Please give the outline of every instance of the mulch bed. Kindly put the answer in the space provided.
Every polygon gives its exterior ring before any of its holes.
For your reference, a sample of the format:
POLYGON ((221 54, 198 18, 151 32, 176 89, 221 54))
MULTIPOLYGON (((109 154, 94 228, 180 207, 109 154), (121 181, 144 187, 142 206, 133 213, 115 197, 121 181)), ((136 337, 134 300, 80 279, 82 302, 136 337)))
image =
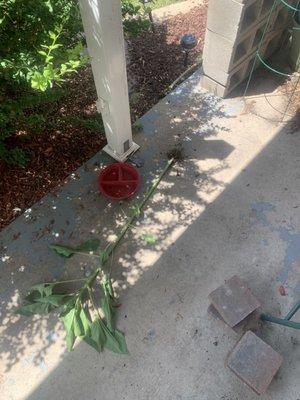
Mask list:
MULTIPOLYGON (((12 167, 0 162, 1 183, 0 188, 0 229, 4 227, 45 195, 53 190, 63 183, 66 177, 103 147, 105 143, 105 137, 103 129, 91 129, 71 123, 65 123, 60 126, 56 122, 56 127, 47 129, 26 141, 18 136, 13 139, 13 145, 17 145, 29 153, 31 158, 26 167, 12 167)), ((141 116, 154 105, 164 96, 169 86, 186 68, 183 64, 183 54, 180 47, 180 38, 187 33, 193 33, 199 40, 197 47, 190 55, 188 64, 193 64, 200 54, 203 47, 206 19, 207 4, 193 9, 188 13, 178 15, 169 19, 165 24, 156 27, 155 33, 147 32, 136 38, 131 39, 129 43, 129 57, 128 74, 134 78, 134 85, 130 100, 133 120, 141 116)), ((92 74, 90 68, 85 68, 67 83, 68 87, 68 96, 61 99, 55 103, 51 103, 51 113, 47 109, 49 122, 62 118, 88 118, 97 116, 95 101, 96 95, 92 74)))
MULTIPOLYGON (((16 166, 8 166, 0 161, 0 174, 1 178, 0 193, 0 228, 2 228, 53 189, 63 182, 66 177, 88 159, 101 149, 105 143, 105 137, 102 131, 91 130, 83 127, 77 127, 72 124, 64 123, 61 127, 58 123, 55 129, 47 129, 27 140, 21 137, 13 138, 14 144, 20 147, 30 155, 30 160, 24 168, 16 166)), ((49 105, 52 109, 46 120, 51 123, 51 119, 58 121, 62 117, 75 118, 79 116, 87 118, 96 113, 95 101, 96 97, 92 74, 89 68, 83 70, 68 83, 69 92, 67 97, 49 105)))
POLYGON ((155 33, 148 32, 136 38, 131 39, 129 43, 129 50, 130 62, 128 68, 128 75, 134 77, 136 83, 131 98, 131 110, 135 117, 141 116, 150 108, 158 102, 166 94, 166 90, 173 81, 184 72, 186 68, 183 63, 184 57, 180 44, 180 40, 184 34, 191 33, 195 35, 198 40, 198 46, 189 54, 188 65, 194 64, 201 54, 203 49, 206 24, 207 6, 207 1, 202 6, 193 8, 187 13, 180 13, 170 19, 165 23, 156 27, 155 33))

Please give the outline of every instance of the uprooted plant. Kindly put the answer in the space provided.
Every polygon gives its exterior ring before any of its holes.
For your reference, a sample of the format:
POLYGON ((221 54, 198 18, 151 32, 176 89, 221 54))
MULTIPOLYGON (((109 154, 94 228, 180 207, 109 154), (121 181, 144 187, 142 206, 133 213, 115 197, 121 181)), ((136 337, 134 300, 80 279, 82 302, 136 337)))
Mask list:
POLYGON ((28 316, 36 314, 47 314, 53 311, 58 311, 59 319, 63 322, 66 332, 66 343, 69 351, 73 350, 76 338, 80 338, 99 352, 106 348, 116 353, 128 354, 124 333, 115 327, 114 315, 118 305, 114 292, 110 275, 106 267, 107 261, 140 214, 146 203, 155 191, 164 175, 175 160, 170 159, 160 174, 153 182, 142 201, 137 205, 133 207, 132 214, 126 222, 114 242, 108 244, 103 251, 99 250, 100 241, 96 239, 89 240, 76 247, 54 244, 49 247, 62 257, 70 258, 76 253, 97 259, 97 265, 88 277, 61 281, 41 283, 31 287, 23 305, 16 312, 28 316), (75 289, 66 290, 65 285, 76 285, 75 289))

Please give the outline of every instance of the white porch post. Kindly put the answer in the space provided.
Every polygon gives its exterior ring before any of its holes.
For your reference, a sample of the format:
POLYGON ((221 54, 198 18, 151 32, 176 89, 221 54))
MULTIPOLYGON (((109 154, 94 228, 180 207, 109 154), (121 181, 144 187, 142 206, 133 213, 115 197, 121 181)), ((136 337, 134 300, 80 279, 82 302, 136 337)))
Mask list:
POLYGON ((130 154, 138 149, 139 146, 132 141, 132 136, 130 116, 126 67, 123 31, 120 0, 79 0, 82 19, 96 88, 98 97, 97 106, 98 111, 101 112, 108 144, 102 149, 118 161, 125 161, 130 154))

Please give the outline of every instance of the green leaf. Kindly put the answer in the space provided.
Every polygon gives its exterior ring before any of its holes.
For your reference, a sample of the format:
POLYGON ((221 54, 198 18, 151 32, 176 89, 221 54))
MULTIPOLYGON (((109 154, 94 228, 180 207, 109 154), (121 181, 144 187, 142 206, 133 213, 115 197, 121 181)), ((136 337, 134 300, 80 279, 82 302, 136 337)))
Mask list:
POLYGON ((84 309, 80 305, 76 305, 75 306, 73 302, 73 308, 67 309, 66 312, 61 314, 60 318, 64 324, 68 336, 68 333, 72 339, 72 333, 76 339, 76 337, 84 337, 85 335, 89 335, 90 331, 90 327, 91 323, 84 309))
POLYGON ((97 239, 90 239, 80 245, 76 247, 72 247, 63 245, 54 244, 49 246, 49 248, 53 250, 58 254, 65 257, 69 258, 70 257, 77 252, 88 253, 92 252, 97 250, 101 242, 97 239))
POLYGON ((70 60, 69 62, 70 66, 74 69, 78 68, 79 64, 80 66, 80 61, 78 60, 74 61, 76 60, 70 60))
MULTIPOLYGON (((55 40, 57 36, 53 31, 49 31, 48 33, 50 38, 53 40, 55 40)), ((50 1, 47 2, 50 3, 50 1)))
POLYGON ((43 91, 44 91, 47 89, 48 85, 48 81, 40 72, 36 71, 35 71, 33 75, 31 77, 31 86, 33 89, 37 89, 43 91))
POLYGON ((41 298, 40 297, 39 302, 44 303, 48 303, 55 307, 59 307, 63 305, 69 297, 69 295, 59 294, 56 294, 41 298))
POLYGON ((147 233, 142 235, 142 239, 147 243, 151 245, 155 245, 157 241, 156 237, 154 235, 148 234, 147 233))
POLYGON ((133 215, 137 216, 136 217, 140 216, 141 212, 140 207, 136 205, 132 207, 133 213, 133 215))
POLYGON ((70 257, 75 253, 76 249, 73 248, 68 246, 61 245, 56 245, 54 244, 49 246, 49 248, 53 250, 58 254, 65 257, 69 258, 70 257))
POLYGON ((38 53, 44 56, 47 56, 47 53, 44 51, 40 50, 39 52, 38 50, 38 53))
POLYGON ((100 240, 98 239, 91 239, 89 240, 88 240, 77 247, 76 250, 82 252, 93 252, 97 250, 99 248, 100 244, 100 240))
POLYGON ((63 75, 66 71, 67 73, 68 68, 66 64, 61 64, 60 69, 60 70, 63 75))
MULTIPOLYGON (((50 0, 46 0, 48 1, 45 1, 45 5, 46 5, 50 13, 53 13, 53 8, 51 4, 50 0)), ((50 35, 50 33, 54 35, 56 35, 52 32, 49 32, 49 34, 50 38, 54 39, 55 37, 56 36, 52 37, 50 35)))
POLYGON ((111 307, 110 300, 106 295, 105 297, 101 299, 101 307, 105 317, 107 325, 110 330, 113 330, 114 328, 113 317, 113 313, 111 307))
POLYGON ((57 71, 54 69, 52 64, 48 64, 44 69, 43 71, 43 75, 48 81, 55 80, 57 77, 57 71))
POLYGON ((28 303, 33 303, 39 300, 42 296, 39 292, 34 290, 35 291, 30 291, 28 295, 25 297, 25 301, 28 303))
POLYGON ((100 322, 99 317, 92 322, 92 323, 90 327, 90 334, 86 335, 83 339, 91 346, 99 352, 101 352, 105 343, 106 339, 106 336, 103 328, 101 323, 100 322))
POLYGON ((76 337, 75 336, 74 331, 72 328, 71 330, 67 332, 66 339, 66 343, 68 351, 72 351, 73 349, 73 348, 75 341, 76 337))
POLYGON ((19 314, 27 316, 38 314, 43 314, 41 315, 47 314, 52 311, 54 307, 49 303, 37 302, 33 303, 26 304, 20 307, 16 310, 16 313, 19 314))
POLYGON ((124 333, 116 329, 112 332, 108 330, 108 328, 107 327, 105 331, 106 335, 105 347, 110 350, 116 353, 125 354, 129 354, 127 347, 125 338, 124 333))
POLYGON ((105 293, 108 293, 112 302, 114 301, 114 292, 112 287, 110 278, 108 277, 104 280, 103 280, 101 284, 105 293))
POLYGON ((52 50, 56 49, 62 46, 62 44, 57 44, 59 43, 52 45, 49 46, 51 49, 52 50))
POLYGON ((74 330, 75 336, 81 337, 79 336, 84 336, 84 328, 81 319, 80 315, 80 311, 76 310, 75 314, 74 315, 74 330))
POLYGON ((41 314, 45 314, 50 312, 56 308, 61 306, 66 303, 70 295, 62 294, 53 294, 52 292, 57 283, 47 284, 37 284, 31 287, 29 293, 25 298, 25 304, 19 308, 16 312, 20 314, 26 315, 41 314))
POLYGON ((90 333, 91 323, 91 322, 86 311, 85 311, 83 307, 80 312, 80 318, 81 320, 84 333, 84 335, 88 335, 90 333))
POLYGON ((100 264, 103 265, 107 262, 108 258, 108 253, 105 251, 101 251, 103 252, 100 252, 99 256, 100 260, 100 264))
POLYGON ((66 342, 68 350, 71 351, 73 348, 76 336, 75 337, 74 328, 74 322, 76 310, 74 305, 73 304, 73 308, 69 308, 72 307, 71 305, 68 305, 65 311, 60 315, 60 319, 63 323, 67 333, 66 338, 66 342))
POLYGON ((49 296, 51 295, 56 284, 57 283, 40 283, 42 284, 37 284, 32 286, 29 290, 31 292, 36 291, 40 293, 42 297, 43 296, 49 296))

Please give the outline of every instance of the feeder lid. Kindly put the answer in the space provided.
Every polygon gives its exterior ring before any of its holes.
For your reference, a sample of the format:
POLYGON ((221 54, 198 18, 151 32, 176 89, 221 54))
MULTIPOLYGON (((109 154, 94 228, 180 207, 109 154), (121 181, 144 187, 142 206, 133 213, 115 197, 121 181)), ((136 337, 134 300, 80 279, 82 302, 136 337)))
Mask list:
POLYGON ((98 180, 100 193, 101 192, 105 197, 116 200, 120 200, 128 198, 134 195, 139 187, 140 181, 140 175, 137 169, 130 164, 120 163, 115 163, 108 166, 101 171, 98 180))

